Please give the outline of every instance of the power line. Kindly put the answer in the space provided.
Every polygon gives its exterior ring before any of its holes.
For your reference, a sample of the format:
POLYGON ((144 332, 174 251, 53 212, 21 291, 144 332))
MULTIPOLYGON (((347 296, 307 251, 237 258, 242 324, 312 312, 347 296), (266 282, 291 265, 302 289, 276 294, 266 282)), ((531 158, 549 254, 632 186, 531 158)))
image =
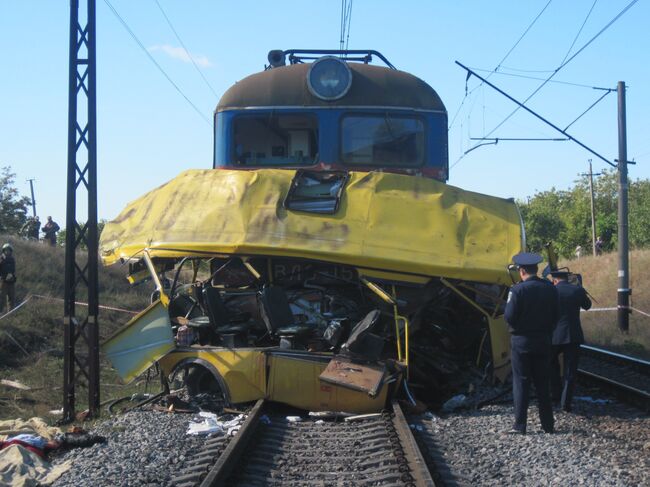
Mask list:
MULTIPOLYGON (((471 74, 513 102, 537 118, 561 133, 571 140, 596 156, 611 166, 616 167, 615 165, 603 156, 599 154, 566 132, 531 109, 521 102, 517 100, 479 75, 457 61, 455 62, 457 64, 471 74)), ((474 147, 464 153, 467 153, 476 148, 474 147)), ((454 165, 455 166, 460 161, 461 157, 454 165)), ((491 134, 487 134, 486 138, 491 134)))
POLYGON ((347 33, 346 40, 346 44, 345 49, 347 50, 349 45, 349 41, 351 26, 351 18, 352 10, 353 0, 350 0, 349 6, 348 19, 347 33))
MULTIPOLYGON (((549 0, 533 20, 515 43, 511 48, 494 69, 494 72, 498 71, 501 65, 523 39, 529 31, 534 25, 544 12, 553 0, 549 0)), ((488 76, 486 79, 490 78, 488 76)))
MULTIPOLYGON (((497 65, 486 78, 487 79, 500 68, 501 64, 505 61, 526 35, 534 25, 553 0, 549 0, 543 8, 539 12, 511 48, 510 48, 506 54, 497 65)), ((461 102, 453 118, 451 123, 449 125, 448 130, 451 130, 462 107, 463 106, 468 95, 467 84, 468 77, 466 80, 465 96, 461 102)), ((477 87, 473 88, 469 93, 470 96, 476 89, 482 85, 481 82, 477 87)))
POLYGON ((575 123, 594 107, 609 94, 613 91, 616 91, 613 89, 611 89, 607 91, 600 97, 590 106, 568 125, 564 128, 564 132, 565 131, 575 123))
POLYGON ((103 0, 130 35, 151 61, 186 101, 207 124, 211 126, 211 122, 183 92, 180 88, 170 77, 157 62, 120 15, 112 5, 109 0, 103 0))
MULTIPOLYGON (((570 57, 560 64, 560 66, 554 70, 552 74, 541 83, 522 103, 523 106, 550 81, 556 74, 574 59, 623 15, 635 4, 639 1, 637 0, 633 0, 622 10, 607 24, 587 42, 575 53, 570 57)), ((491 135, 515 114, 520 108, 518 105, 510 114, 488 133, 484 137, 488 137, 491 135)), ((451 167, 456 166, 465 155, 462 155, 451 167)))
POLYGON ((581 26, 576 35, 574 39, 565 56, 560 64, 564 63, 565 59, 566 60, 578 39, 597 2, 599 0, 594 0, 594 1, 581 26))
POLYGON ((527 73, 550 73, 554 71, 555 70, 531 70, 515 68, 505 66, 501 66, 501 70, 497 73, 495 74, 504 74, 503 71, 504 69, 510 71, 520 72, 527 73))
POLYGON ((346 49, 349 42, 349 33, 350 29, 351 19, 352 6, 353 0, 346 0, 342 0, 341 3, 340 35, 339 46, 340 50, 346 49), (346 39, 346 32, 347 34, 347 42, 346 39))
POLYGON ((176 38, 184 50, 194 67, 205 83, 215 96, 218 100, 219 96, 216 92, 212 86, 208 81, 194 60, 193 56, 192 56, 182 40, 163 9, 158 0, 154 0, 159 9, 176 37, 176 38))
MULTIPOLYGON (((606 88, 598 87, 590 85, 556 80, 550 80, 547 82, 552 83, 591 89, 606 90, 610 90, 610 88, 606 88)), ((545 81, 547 79, 538 77, 524 75, 511 73, 507 73, 500 71, 493 74, 503 76, 507 76, 525 79, 528 79, 541 81, 545 81)), ((472 67, 474 71, 490 73, 492 71, 488 69, 484 69, 472 67)))

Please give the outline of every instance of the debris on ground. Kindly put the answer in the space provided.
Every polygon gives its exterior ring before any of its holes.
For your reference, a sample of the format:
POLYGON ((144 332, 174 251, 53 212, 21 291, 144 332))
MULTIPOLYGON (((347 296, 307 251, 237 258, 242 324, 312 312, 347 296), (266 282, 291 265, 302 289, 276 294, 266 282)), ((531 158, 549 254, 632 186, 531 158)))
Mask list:
POLYGON ((14 381, 5 379, 1 379, 0 384, 9 387, 21 390, 29 391, 33 389, 32 388, 17 381, 14 381))
MULTIPOLYGON (((237 415, 234 419, 226 420, 220 420, 217 414, 203 411, 201 411, 197 416, 202 419, 199 421, 190 421, 187 431, 187 435, 227 435, 229 436, 239 429, 244 418, 243 414, 237 415)), ((226 417, 231 417, 231 415, 223 415, 226 417)))
POLYGON ((465 406, 466 402, 467 396, 463 394, 459 394, 454 396, 445 402, 442 407, 442 411, 448 413, 456 410, 460 408, 465 406))

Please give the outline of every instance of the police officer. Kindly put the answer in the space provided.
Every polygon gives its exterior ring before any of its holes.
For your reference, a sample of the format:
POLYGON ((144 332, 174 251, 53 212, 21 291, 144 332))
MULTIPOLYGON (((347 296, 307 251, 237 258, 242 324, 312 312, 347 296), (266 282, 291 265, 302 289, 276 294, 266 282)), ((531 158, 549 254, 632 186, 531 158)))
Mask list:
POLYGON ((56 234, 60 229, 59 225, 53 221, 51 216, 47 216, 47 223, 43 226, 41 231, 45 234, 43 239, 48 242, 52 246, 56 246, 56 240, 57 242, 56 234))
POLYGON ((512 258, 521 278, 521 282, 512 287, 509 294, 504 316, 511 334, 511 358, 513 377, 513 397, 515 413, 515 423, 510 433, 525 434, 526 430, 530 385, 534 384, 538 399, 539 412, 542 429, 547 433, 554 432, 554 422, 549 385, 549 366, 551 355, 551 338, 558 316, 558 294, 551 282, 537 277, 538 265, 543 259, 540 255, 529 253, 519 253, 512 258))
POLYGON ((570 412, 573 393, 578 364, 580 345, 585 341, 580 321, 580 308, 588 310, 592 304, 585 289, 579 286, 569 283, 569 271, 552 271, 551 275, 559 296, 559 318, 552 337, 553 350, 552 371, 552 391, 554 399, 561 398, 560 405, 564 411, 570 412), (563 373, 561 379, 560 374, 559 355, 563 355, 563 373))
POLYGON ((8 299, 9 305, 8 312, 15 307, 15 291, 16 273, 15 261, 11 244, 5 243, 2 247, 2 251, 0 255, 0 312, 3 312, 8 299))

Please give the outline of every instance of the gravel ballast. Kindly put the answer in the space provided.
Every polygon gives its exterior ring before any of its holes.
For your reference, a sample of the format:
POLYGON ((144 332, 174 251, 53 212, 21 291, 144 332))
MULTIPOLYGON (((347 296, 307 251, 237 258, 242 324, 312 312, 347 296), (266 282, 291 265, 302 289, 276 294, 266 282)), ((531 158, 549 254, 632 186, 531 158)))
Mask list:
POLYGON ((89 448, 72 450, 54 460, 54 463, 70 459, 74 460, 72 468, 54 483, 55 487, 142 486, 170 486, 173 473, 181 469, 184 463, 190 459, 193 453, 200 450, 204 438, 186 435, 188 423, 193 416, 188 414, 175 414, 153 411, 133 411, 123 415, 114 417, 98 425, 93 431, 107 438, 106 444, 96 444, 89 448))
POLYGON ((527 435, 506 434, 513 424, 513 404, 488 405, 477 411, 460 412, 431 420, 425 417, 413 418, 416 433, 428 448, 426 453, 441 460, 443 472, 449 468, 461 485, 508 485, 549 486, 582 485, 633 486, 650 485, 650 418, 636 410, 617 403, 601 404, 577 400, 574 404, 574 413, 554 411, 556 433, 543 434, 539 421, 537 407, 533 405, 529 409, 527 435))
MULTIPOLYGON (((631 486, 650 485, 650 418, 639 411, 615 402, 600 404, 576 399, 573 414, 555 410, 556 433, 552 435, 541 433, 535 403, 529 408, 528 434, 524 436, 504 434, 510 429, 513 419, 512 403, 488 405, 478 410, 460 411, 432 419, 423 416, 410 419, 421 443, 429 445, 429 450, 443 460, 451 471, 468 485, 524 485, 528 486, 583 485, 631 486)), ((54 459, 55 463, 69 459, 73 460, 73 468, 56 482, 54 486, 170 486, 172 477, 200 450, 205 438, 186 435, 188 423, 194 416, 190 414, 174 414, 156 411, 134 411, 102 422, 92 432, 106 436, 107 443, 70 451, 54 459)))

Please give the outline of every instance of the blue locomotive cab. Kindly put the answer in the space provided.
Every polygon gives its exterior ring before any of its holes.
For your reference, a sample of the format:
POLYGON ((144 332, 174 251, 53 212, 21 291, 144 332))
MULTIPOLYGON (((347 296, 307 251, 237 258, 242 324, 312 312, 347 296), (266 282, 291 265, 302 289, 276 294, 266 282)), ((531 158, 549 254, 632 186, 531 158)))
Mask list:
MULTIPOLYGON (((215 112, 215 133, 214 166, 244 169, 273 168, 298 168, 314 170, 373 170, 427 176, 443 181, 448 180, 447 112, 436 92, 426 83, 413 75, 397 70, 388 62, 386 67, 368 64, 373 54, 385 60, 380 54, 373 51, 362 51, 363 56, 357 57, 354 51, 347 51, 340 57, 325 55, 312 62, 303 62, 315 53, 309 51, 272 51, 268 57, 272 64, 264 71, 247 77, 230 88, 222 97, 215 112)), ((317 54, 326 54, 339 51, 318 51, 317 54)))

